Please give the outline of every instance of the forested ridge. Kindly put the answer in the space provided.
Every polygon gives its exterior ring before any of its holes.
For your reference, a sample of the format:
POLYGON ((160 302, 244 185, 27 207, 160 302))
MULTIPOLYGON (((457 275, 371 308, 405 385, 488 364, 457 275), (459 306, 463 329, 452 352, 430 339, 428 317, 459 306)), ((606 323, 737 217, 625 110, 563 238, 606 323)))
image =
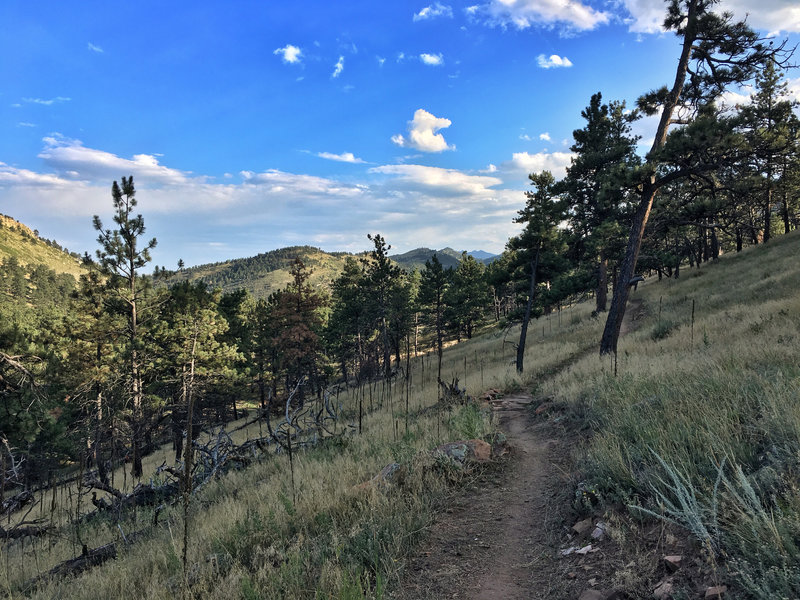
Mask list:
MULTIPOLYGON (((26 258, 25 247, 3 247, 4 231, 0 231, 0 446, 1 544, 60 531, 88 552, 81 530, 85 517, 80 498, 92 493, 97 515, 113 506, 117 519, 146 495, 158 509, 149 517, 155 527, 170 498, 182 498, 183 554, 169 558, 182 568, 181 586, 190 587, 189 518, 194 493, 226 471, 256 462, 261 452, 287 454, 318 446, 346 452, 372 412, 387 411, 393 447, 400 451, 412 417, 428 418, 440 435, 442 403, 460 393, 454 367, 443 368, 446 345, 474 339, 480 333, 513 336, 516 377, 525 375, 538 319, 590 301, 592 322, 606 318, 605 333, 586 348, 616 357, 621 324, 631 287, 642 280, 682 280, 726 256, 773 243, 800 226, 800 121, 784 80, 790 51, 759 39, 746 26, 709 12, 709 1, 671 1, 666 23, 685 44, 674 86, 645 93, 634 108, 594 93, 582 113, 583 126, 573 132, 573 161, 560 181, 547 171, 531 174, 516 220, 522 230, 488 266, 465 253, 448 269, 436 253, 417 269, 403 270, 390 258, 391 244, 380 233, 365 233, 370 249, 360 255, 328 254, 308 246, 285 248, 247 259, 192 268, 149 270, 157 240, 146 238, 145 216, 138 214, 134 178, 125 176, 111 185, 111 211, 93 218, 98 237, 95 255, 85 254, 74 275, 26 258), (77 477, 78 493, 68 526, 19 516, 43 500, 52 480, 77 477), (231 462, 221 461, 212 443, 228 444, 221 427, 245 417, 266 429, 254 444, 230 450, 231 462), (435 412, 409 408, 412 362, 425 355, 435 391, 435 412), (662 114, 652 149, 642 157, 631 125, 645 114, 662 114), (752 101, 732 108, 718 101, 730 84, 753 83, 752 101), (164 444, 171 444, 174 461, 146 473, 144 460, 164 444), (336 409, 332 400, 343 389, 352 394, 350 407, 336 409), (143 484, 136 492, 126 488, 128 476, 143 484), (405 406, 391 394, 405 387, 405 406)), ((796 451, 797 439, 775 435, 785 447, 724 450, 714 495, 723 481, 725 461, 768 461, 775 474, 774 506, 794 514, 775 534, 782 545, 766 566, 743 565, 758 577, 782 569, 796 574, 796 519, 797 481, 788 462, 773 457, 796 451)), ((632 502, 677 490, 679 503, 687 482, 659 454, 645 459, 674 479, 660 487, 642 484, 612 457, 594 464, 607 491, 632 502)), ((378 595, 384 566, 367 554, 344 555, 341 561, 365 566, 364 581, 326 580, 331 589, 357 588, 378 595)), ((304 509, 295 484, 295 463, 290 461, 291 482, 281 497, 291 522, 304 509)), ((39 243, 38 234, 4 216, 0 224, 28 244, 39 243)), ((772 574, 764 593, 795 593, 797 584, 772 574)), ((706 530, 709 556, 721 557, 736 550, 706 530)), ((477 350, 470 370, 466 355, 460 373, 484 376, 477 350)), ((660 322, 652 340, 667 338, 679 324, 660 322)), ((714 333, 694 331, 694 303, 691 330, 707 347, 714 333)), ((708 478, 714 468, 706 465, 686 477, 708 478)), ((313 527, 323 529, 337 518, 326 513, 313 527)), ((220 541, 234 561, 244 552, 220 541)), ((700 531, 673 514, 670 518, 700 536, 700 531)), ((279 549, 266 563, 284 565, 279 549)), ((247 536, 254 524, 245 519, 238 525, 247 536)), ((735 482, 729 488, 744 496, 748 488, 735 482)), ((763 507, 745 498, 742 511, 763 507)), ((383 552, 379 543, 366 541, 371 552, 383 552)), ((43 240, 44 245, 61 252, 58 242, 43 240)), ((14 581, 20 592, 35 584, 14 581)), ((249 554, 237 568, 257 562, 249 554)), ((758 598, 758 581, 747 592, 758 598)), ((776 275, 764 264, 764 279, 776 275)), ((681 507, 663 502, 672 514, 681 507)), ((744 542, 762 539, 760 530, 744 542)), ((77 266, 77 255, 63 254, 77 266)), ((658 518, 650 507, 640 512, 658 518)))

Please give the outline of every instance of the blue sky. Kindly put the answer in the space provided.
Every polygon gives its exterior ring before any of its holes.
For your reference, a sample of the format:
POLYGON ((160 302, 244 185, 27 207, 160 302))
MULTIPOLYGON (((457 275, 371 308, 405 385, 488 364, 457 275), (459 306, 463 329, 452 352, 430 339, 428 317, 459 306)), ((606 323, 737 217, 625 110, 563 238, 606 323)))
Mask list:
MULTIPOLYGON (((5 0, 0 5, 0 183, 0 209, 76 252, 96 250, 92 214, 111 225, 111 181, 133 174, 148 236, 158 237, 153 263, 173 268, 180 257, 189 265, 252 255, 287 245, 310 244, 329 250, 362 251, 370 246, 366 233, 381 233, 399 253, 420 246, 499 252, 516 227, 511 221, 523 204, 528 172, 549 168, 560 176, 568 164, 572 130, 582 126, 580 112, 594 92, 632 104, 639 94, 671 81, 679 48, 675 35, 659 31, 665 5, 658 0, 471 0, 464 2, 295 1, 291 2, 122 2, 5 0)), ((758 30, 800 42, 800 6, 792 0, 726 0, 721 6, 743 16, 758 30)), ((652 119, 636 124, 645 143, 654 134, 652 119)), ((789 74, 792 93, 800 98, 800 76, 789 74)))

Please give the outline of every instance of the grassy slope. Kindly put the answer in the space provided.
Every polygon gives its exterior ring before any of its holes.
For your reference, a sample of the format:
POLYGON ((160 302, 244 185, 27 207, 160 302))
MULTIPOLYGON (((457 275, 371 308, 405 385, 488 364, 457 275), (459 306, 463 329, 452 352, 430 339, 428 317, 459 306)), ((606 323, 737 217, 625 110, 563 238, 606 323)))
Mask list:
POLYGON ((0 214, 0 260, 4 260, 9 257, 16 257, 19 262, 26 265, 43 265, 58 273, 69 273, 77 279, 84 270, 79 260, 62 251, 48 245, 34 236, 33 231, 26 226, 9 217, 0 214))
MULTIPOLYGON (((742 598, 796 597, 800 503, 797 475, 800 470, 800 266, 796 261, 797 233, 694 270, 684 270, 680 281, 649 282, 633 295, 643 303, 635 318, 636 329, 621 340, 617 378, 611 362, 595 355, 603 321, 591 318, 588 303, 536 321, 529 331, 524 380, 517 377, 511 364, 513 349, 499 331, 447 349, 444 378, 459 377, 472 394, 490 387, 529 387, 542 396, 551 397, 588 423, 594 431, 583 452, 583 476, 596 491, 601 506, 622 502, 660 511, 696 535, 742 598), (696 317, 691 327, 692 300, 696 317)), ((296 456, 298 501, 292 506, 285 456, 266 460, 244 471, 228 475, 202 494, 193 510, 190 556, 198 597, 379 597, 385 580, 394 578, 401 556, 410 552, 447 488, 441 476, 435 476, 424 452, 441 440, 465 436, 465 425, 481 422, 462 413, 451 416, 423 410, 436 404, 435 359, 430 356, 412 362, 409 436, 403 436, 405 388, 362 390, 365 407, 373 395, 376 408, 364 420, 364 435, 349 434, 340 443, 296 456), (368 478, 393 459, 409 467, 409 484, 403 492, 389 494, 355 493, 351 486, 368 478)), ((181 515, 169 509, 149 542, 135 546, 122 561, 94 570, 75 581, 53 583, 40 597, 172 597, 180 579, 181 515)), ((3 560, 8 569, 0 573, 0 588, 8 589, 79 551, 78 533, 70 527, 58 538, 14 547, 3 560)), ((80 539, 92 547, 120 536, 113 524, 87 523, 80 527, 80 539)), ((352 432, 357 401, 351 394, 340 396, 352 432)), ((145 509, 123 527, 130 532, 152 519, 145 509)), ((151 469, 163 459, 154 455, 151 469)))
POLYGON ((270 293, 285 288, 291 279, 289 270, 295 257, 299 258, 313 270, 310 280, 311 285, 318 288, 327 288, 343 269, 346 255, 339 253, 331 254, 310 246, 301 246, 272 251, 249 258, 192 267, 174 275, 167 281, 168 284, 187 279, 191 281, 202 280, 214 287, 221 287, 224 292, 244 288, 256 297, 267 297, 270 293))

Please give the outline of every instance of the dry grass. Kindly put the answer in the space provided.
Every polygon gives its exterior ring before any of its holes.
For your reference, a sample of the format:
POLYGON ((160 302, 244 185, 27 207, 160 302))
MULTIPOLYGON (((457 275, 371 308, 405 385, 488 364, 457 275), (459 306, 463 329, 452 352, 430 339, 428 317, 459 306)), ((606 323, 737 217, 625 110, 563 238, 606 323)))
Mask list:
MULTIPOLYGON (((603 501, 635 504, 675 521, 706 540, 712 555, 736 572, 743 598, 797 597, 800 526, 800 296, 800 271, 796 263, 796 233, 696 270, 684 271, 679 281, 649 282, 633 295, 644 303, 634 330, 620 341, 617 378, 610 359, 599 359, 596 353, 603 322, 591 317, 588 303, 537 320, 529 331, 524 378, 517 375, 513 364, 517 331, 493 332, 447 349, 442 378, 458 380, 474 396, 489 388, 525 388, 554 398, 593 428, 582 462, 586 479, 603 501)), ((298 501, 292 503, 286 456, 271 457, 243 471, 228 474, 203 491, 191 509, 190 595, 212 598, 379 598, 447 495, 452 478, 433 465, 427 452, 440 442, 492 428, 487 415, 468 407, 453 414, 436 411, 436 357, 428 355, 412 360, 407 435, 405 380, 338 396, 349 434, 297 456, 298 501), (387 493, 353 489, 394 460, 409 466, 406 488, 387 493), (356 434, 358 393, 366 410, 362 435, 356 434)), ((165 515, 149 540, 135 545, 123 558, 70 581, 55 582, 32 595, 36 597, 174 597, 182 588, 180 549, 181 516, 177 510, 165 515)), ((59 537, 9 545, 0 557, 0 588, 18 596, 22 582, 79 552, 80 542, 92 547, 120 537, 115 524, 99 521, 60 529, 59 537)), ((149 522, 152 514, 143 509, 120 525, 126 533, 149 522)), ((76 490, 56 501, 62 512, 77 513, 76 490)), ((167 450, 148 459, 151 470, 172 454, 167 450)), ((258 434, 253 428, 239 433, 241 439, 258 434)))

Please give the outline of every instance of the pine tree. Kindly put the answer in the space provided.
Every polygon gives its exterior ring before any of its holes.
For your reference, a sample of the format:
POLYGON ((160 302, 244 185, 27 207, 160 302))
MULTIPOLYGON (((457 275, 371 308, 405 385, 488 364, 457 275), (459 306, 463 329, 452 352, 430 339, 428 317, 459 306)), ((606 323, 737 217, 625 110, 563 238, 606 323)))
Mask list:
POLYGON ((141 214, 133 216, 133 211, 137 204, 132 176, 122 178, 122 186, 114 180, 112 187, 115 229, 104 229, 100 219, 96 214, 93 221, 94 227, 99 233, 98 242, 101 247, 96 253, 100 265, 108 280, 108 290, 115 307, 126 317, 128 342, 124 352, 129 379, 128 394, 131 405, 131 425, 132 475, 137 478, 142 476, 142 447, 144 398, 143 379, 143 362, 141 354, 142 341, 140 329, 142 302, 147 289, 138 273, 151 260, 150 252, 157 244, 155 237, 140 247, 140 239, 145 233, 144 221, 141 214))
POLYGON ((653 143, 644 166, 640 171, 639 198, 619 276, 621 284, 616 286, 600 346, 600 354, 615 352, 629 293, 628 282, 634 274, 645 229, 656 195, 661 187, 682 175, 688 176, 692 171, 661 173, 662 151, 666 144, 670 126, 676 123, 691 123, 694 117, 717 98, 728 86, 750 80, 770 59, 784 55, 783 44, 776 47, 768 46, 743 22, 733 22, 730 14, 712 12, 717 0, 669 0, 664 27, 675 32, 683 42, 672 88, 666 87, 650 92, 639 99, 639 108, 648 114, 656 114, 660 109, 660 117, 653 143))
POLYGON ((517 253, 517 265, 526 272, 528 283, 527 299, 517 349, 516 368, 519 373, 523 373, 527 330, 537 297, 539 284, 545 280, 553 278, 564 270, 564 233, 558 227, 565 217, 565 207, 563 201, 555 194, 555 180, 550 172, 546 171, 529 175, 530 183, 537 189, 533 192, 526 191, 526 206, 518 212, 518 217, 513 221, 524 225, 523 231, 517 236, 509 240, 509 248, 517 253))

